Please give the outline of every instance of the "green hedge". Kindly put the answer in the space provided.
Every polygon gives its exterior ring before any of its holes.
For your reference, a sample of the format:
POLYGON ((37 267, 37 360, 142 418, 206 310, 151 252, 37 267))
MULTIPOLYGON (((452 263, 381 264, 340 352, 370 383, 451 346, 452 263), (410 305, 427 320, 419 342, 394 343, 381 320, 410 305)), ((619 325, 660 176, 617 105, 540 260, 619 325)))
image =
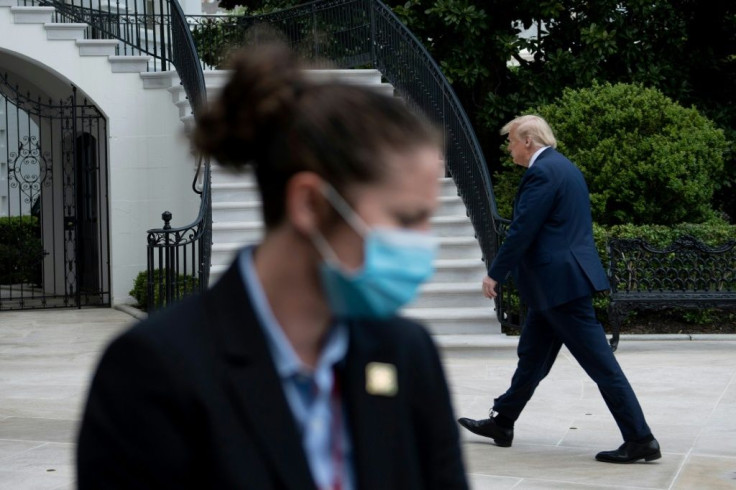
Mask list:
MULTIPOLYGON (((539 114, 549 122, 557 137, 559 150, 581 169, 589 186, 594 222, 611 225, 630 223, 674 225, 685 221, 700 223, 714 218, 713 194, 723 181, 724 153, 729 146, 722 131, 694 109, 682 107, 656 90, 637 85, 605 83, 578 90, 568 90, 554 103, 527 111, 539 114)), ((523 169, 495 173, 494 189, 502 216, 511 216, 511 205, 523 169)))
POLYGON ((21 216, 17 217, 0 217, 0 284, 28 284, 41 285, 42 276, 42 262, 45 254, 43 247, 38 217, 33 216, 21 216))
MULTIPOLYGON (((154 290, 154 300, 150 304, 148 300, 148 292, 147 287, 148 275, 148 271, 141 271, 137 276, 134 282, 133 289, 128 293, 137 300, 139 307, 147 311, 151 311, 155 308, 163 307, 167 304, 165 296, 167 278, 166 269, 157 269, 153 271, 154 290)), ((199 279, 190 275, 180 275, 176 275, 176 282, 174 294, 176 301, 199 291, 199 279)))

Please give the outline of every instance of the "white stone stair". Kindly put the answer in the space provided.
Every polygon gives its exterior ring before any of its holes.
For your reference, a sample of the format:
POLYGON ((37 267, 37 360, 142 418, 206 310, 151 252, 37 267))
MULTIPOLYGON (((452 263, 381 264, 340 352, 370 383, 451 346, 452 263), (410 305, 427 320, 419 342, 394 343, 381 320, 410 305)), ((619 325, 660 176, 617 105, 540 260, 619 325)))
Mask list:
MULTIPOLYGON (((80 56, 91 57, 105 56, 109 59, 111 73, 140 73, 144 81, 144 88, 168 88, 172 86, 175 77, 170 74, 173 72, 166 72, 153 74, 148 72, 149 64, 153 63, 153 58, 149 56, 117 55, 120 50, 120 41, 113 39, 85 39, 84 35, 88 26, 82 23, 58 23, 52 22, 55 8, 44 6, 16 6, 16 0, 0 0, 0 7, 10 7, 10 11, 15 24, 42 24, 46 32, 46 38, 50 41, 74 41, 78 48, 80 56), (146 83, 148 80, 156 80, 152 83, 146 83)), ((180 116, 191 111, 181 109, 180 116)))
MULTIPOLYGON (((501 329, 495 315, 493 302, 482 296, 481 281, 486 269, 481 259, 481 252, 463 202, 452 179, 444 177, 441 181, 440 205, 431 225, 440 243, 439 255, 435 263, 436 272, 431 281, 422 287, 420 296, 403 313, 426 324, 436 336, 501 334, 501 329)), ((212 284, 225 270, 243 245, 256 243, 262 239, 263 232, 259 192, 252 171, 236 173, 214 164, 212 170, 213 238, 210 278, 212 284)), ((334 80, 374 87, 384 93, 394 95, 393 88, 382 83, 380 71, 372 70, 317 70, 307 72, 310 79, 318 82, 334 80)), ((229 76, 229 71, 204 72, 209 99, 216 97, 229 76)), ((174 85, 169 88, 174 103, 184 112, 188 111, 186 96, 181 86, 174 85)), ((182 121, 189 126, 194 122, 190 113, 182 114, 182 121)))
POLYGON ((11 6, 10 8, 13 19, 16 24, 42 24, 51 23, 53 15, 55 11, 55 7, 15 6, 11 6))
POLYGON ((76 40, 75 41, 84 39, 84 33, 87 27, 87 24, 79 23, 45 23, 44 27, 47 33, 47 39, 50 40, 76 40))
POLYGON ((76 43, 79 48, 79 52, 80 56, 112 56, 116 55, 119 45, 119 41, 115 40, 101 39, 81 39, 76 41, 76 43))

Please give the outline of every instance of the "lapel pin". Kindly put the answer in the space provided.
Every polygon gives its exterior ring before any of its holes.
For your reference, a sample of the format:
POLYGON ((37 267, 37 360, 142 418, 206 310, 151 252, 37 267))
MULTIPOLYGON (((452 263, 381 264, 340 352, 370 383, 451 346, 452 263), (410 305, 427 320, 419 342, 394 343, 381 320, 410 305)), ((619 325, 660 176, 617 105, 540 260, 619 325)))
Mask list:
POLYGON ((397 373, 395 365, 386 363, 374 362, 366 364, 366 392, 371 395, 391 397, 395 396, 398 391, 397 373))

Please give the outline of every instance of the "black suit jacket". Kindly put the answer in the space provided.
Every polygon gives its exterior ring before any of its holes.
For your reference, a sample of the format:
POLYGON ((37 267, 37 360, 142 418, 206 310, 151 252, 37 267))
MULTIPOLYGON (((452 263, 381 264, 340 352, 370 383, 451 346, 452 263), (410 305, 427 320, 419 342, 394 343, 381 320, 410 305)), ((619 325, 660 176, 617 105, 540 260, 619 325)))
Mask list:
MULTIPOLYGON (((212 289, 151 317, 114 340, 104 354, 92 383, 77 445, 79 489, 119 488, 278 489, 315 489, 299 433, 264 338, 235 263, 212 289)), ((359 489, 442 489, 467 488, 454 418, 444 375, 432 340, 422 326, 397 318, 383 322, 357 322, 349 324, 349 349, 344 363, 339 368, 353 445, 356 482, 359 489), (395 364, 398 375, 398 391, 394 397, 367 394, 365 372, 369 361, 395 364)))
POLYGON ((533 166, 526 171, 521 181, 515 202, 514 216, 506 237, 487 274, 502 285, 509 273, 513 274, 521 296, 525 303, 535 309, 542 310, 554 307, 575 299, 609 288, 608 280, 597 251, 593 236, 591 210, 588 187, 580 170, 569 160, 552 148, 547 148, 538 157, 533 166))

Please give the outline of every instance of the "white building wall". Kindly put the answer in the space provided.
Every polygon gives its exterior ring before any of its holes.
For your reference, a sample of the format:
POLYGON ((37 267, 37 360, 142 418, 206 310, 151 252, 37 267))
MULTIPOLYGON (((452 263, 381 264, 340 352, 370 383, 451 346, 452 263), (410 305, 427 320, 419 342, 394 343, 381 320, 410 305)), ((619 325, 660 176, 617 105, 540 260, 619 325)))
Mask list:
POLYGON ((80 57, 75 41, 48 41, 42 24, 15 24, 9 8, 0 8, 0 50, 22 60, 14 69, 24 71, 27 64, 29 72, 42 70, 79 88, 81 98, 86 97, 106 115, 108 123, 109 190, 112 285, 112 300, 114 304, 132 301, 128 294, 136 275, 146 267, 146 229, 162 226, 161 212, 168 210, 174 214, 173 226, 185 225, 196 217, 199 199, 190 189, 194 168, 178 113, 167 90, 144 90, 139 73, 112 73, 107 57, 80 57))

